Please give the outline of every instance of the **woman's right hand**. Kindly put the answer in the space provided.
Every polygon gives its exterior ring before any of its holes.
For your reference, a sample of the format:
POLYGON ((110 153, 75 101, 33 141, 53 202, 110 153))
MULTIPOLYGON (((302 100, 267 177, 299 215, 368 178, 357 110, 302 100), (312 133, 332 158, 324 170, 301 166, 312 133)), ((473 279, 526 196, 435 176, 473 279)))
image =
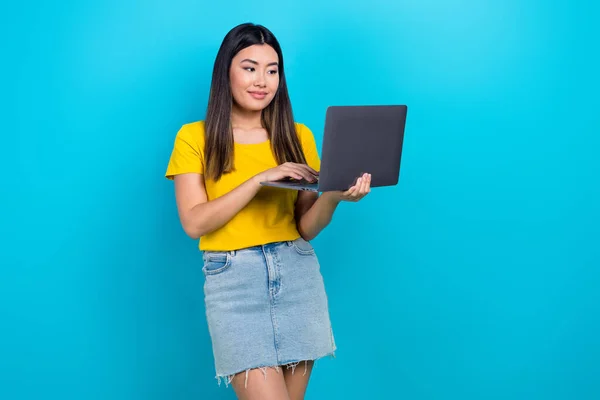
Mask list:
POLYGON ((258 182, 271 181, 275 181, 287 178, 302 180, 303 179, 310 182, 315 182, 319 173, 308 165, 288 162, 285 163, 256 175, 258 182))

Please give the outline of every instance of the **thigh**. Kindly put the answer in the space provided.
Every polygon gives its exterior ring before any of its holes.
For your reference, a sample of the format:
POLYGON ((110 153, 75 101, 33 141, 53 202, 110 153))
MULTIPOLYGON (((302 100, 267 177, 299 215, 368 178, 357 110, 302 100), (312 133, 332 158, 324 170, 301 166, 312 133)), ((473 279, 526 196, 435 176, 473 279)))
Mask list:
POLYGON ((290 400, 303 400, 305 395, 311 373, 315 361, 308 360, 286 367, 282 367, 283 369, 285 383, 287 388, 290 400))
POLYGON ((270 367, 253 369, 239 373, 234 376, 231 382, 237 397, 240 400, 290 400, 287 390, 281 366, 277 369, 270 367))

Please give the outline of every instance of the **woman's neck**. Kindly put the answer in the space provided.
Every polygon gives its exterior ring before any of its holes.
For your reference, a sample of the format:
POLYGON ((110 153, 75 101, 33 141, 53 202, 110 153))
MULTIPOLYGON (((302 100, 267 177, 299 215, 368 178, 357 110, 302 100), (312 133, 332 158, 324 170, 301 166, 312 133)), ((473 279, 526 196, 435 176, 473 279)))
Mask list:
POLYGON ((232 108, 231 119, 232 127, 245 130, 253 129, 262 128, 262 111, 245 110, 234 104, 232 108))

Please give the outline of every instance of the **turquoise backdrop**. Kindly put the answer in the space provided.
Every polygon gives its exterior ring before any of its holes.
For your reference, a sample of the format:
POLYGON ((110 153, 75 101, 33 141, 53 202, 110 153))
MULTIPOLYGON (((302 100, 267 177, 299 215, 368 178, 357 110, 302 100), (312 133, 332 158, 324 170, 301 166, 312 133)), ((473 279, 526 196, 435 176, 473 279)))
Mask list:
POLYGON ((362 203, 341 205, 331 225, 315 240, 329 296, 338 357, 317 362, 306 399, 589 400, 600 399, 600 139, 598 30, 599 6, 591 1, 477 0, 246 2, 147 1, 35 1, 5 4, 0 17, 2 105, 0 153, 4 172, 0 211, 0 400, 153 400, 234 399, 231 388, 217 387, 203 305, 201 259, 195 243, 184 235, 177 217, 172 183, 163 178, 175 134, 182 124, 204 118, 213 61, 224 34, 232 27, 247 20, 270 27, 282 44, 296 120, 308 124, 320 143, 327 105, 406 103, 409 107, 400 182, 397 187, 374 190, 362 203))

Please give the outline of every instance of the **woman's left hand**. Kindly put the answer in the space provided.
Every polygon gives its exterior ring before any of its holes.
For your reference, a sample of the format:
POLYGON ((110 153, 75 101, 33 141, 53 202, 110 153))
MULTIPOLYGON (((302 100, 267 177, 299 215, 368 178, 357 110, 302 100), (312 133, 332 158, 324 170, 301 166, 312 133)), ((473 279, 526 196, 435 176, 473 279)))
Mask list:
POLYGON ((371 175, 366 173, 357 179, 356 184, 346 191, 333 192, 329 192, 331 196, 334 196, 336 201, 341 201, 356 202, 360 200, 370 193, 371 175))

